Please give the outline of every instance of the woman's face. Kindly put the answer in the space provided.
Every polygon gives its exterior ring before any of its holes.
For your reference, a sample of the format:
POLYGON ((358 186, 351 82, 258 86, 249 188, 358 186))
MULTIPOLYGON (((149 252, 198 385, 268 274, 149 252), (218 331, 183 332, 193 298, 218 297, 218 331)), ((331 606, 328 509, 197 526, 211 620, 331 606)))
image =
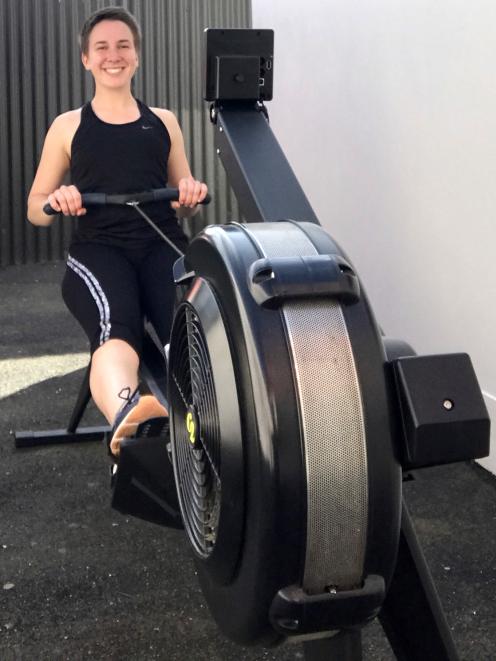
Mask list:
POLYGON ((82 54, 82 61, 85 68, 93 74, 96 85, 115 89, 129 85, 138 65, 138 56, 134 44, 132 32, 126 24, 117 20, 103 20, 94 27, 89 36, 88 50, 86 54, 82 54))

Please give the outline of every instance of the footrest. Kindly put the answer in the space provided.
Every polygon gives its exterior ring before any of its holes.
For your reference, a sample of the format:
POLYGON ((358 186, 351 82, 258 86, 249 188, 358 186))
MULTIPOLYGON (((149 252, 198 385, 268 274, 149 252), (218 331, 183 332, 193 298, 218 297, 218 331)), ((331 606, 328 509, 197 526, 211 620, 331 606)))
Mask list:
POLYGON ((124 514, 128 514, 157 524, 178 529, 183 528, 178 502, 173 469, 167 450, 167 443, 169 439, 168 432, 158 437, 137 438, 125 439, 121 442, 118 467, 112 479, 112 507, 124 514))

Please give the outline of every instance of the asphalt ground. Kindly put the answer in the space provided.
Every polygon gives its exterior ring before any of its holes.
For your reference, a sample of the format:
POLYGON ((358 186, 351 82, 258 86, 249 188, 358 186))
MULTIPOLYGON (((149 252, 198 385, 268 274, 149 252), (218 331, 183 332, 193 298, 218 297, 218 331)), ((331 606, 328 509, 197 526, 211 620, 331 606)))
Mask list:
MULTIPOLYGON (((288 645, 272 649, 242 648, 224 639, 210 616, 196 579, 185 533, 164 528, 122 515, 111 509, 106 451, 99 442, 15 450, 13 430, 63 428, 72 408, 87 359, 86 339, 63 306, 59 289, 64 267, 60 262, 43 265, 12 267, 0 271, 0 661, 116 660, 275 661, 304 660, 302 646, 288 645)), ((461 464, 418 471, 415 480, 405 484, 405 495, 435 581, 461 658, 468 661, 495 660, 496 652, 496 479, 474 464, 461 464)), ((393 658, 379 624, 373 623, 364 630, 364 659, 387 661, 393 658)), ((83 424, 103 424, 101 417, 91 406, 83 424)))

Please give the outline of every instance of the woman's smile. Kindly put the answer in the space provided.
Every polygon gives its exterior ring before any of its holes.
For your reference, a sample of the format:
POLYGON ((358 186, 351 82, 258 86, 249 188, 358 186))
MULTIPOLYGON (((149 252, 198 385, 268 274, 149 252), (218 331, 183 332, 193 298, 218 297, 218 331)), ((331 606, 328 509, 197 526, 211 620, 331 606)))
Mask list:
POLYGON ((113 75, 118 74, 123 71, 125 67, 103 67, 103 69, 105 72, 113 75))

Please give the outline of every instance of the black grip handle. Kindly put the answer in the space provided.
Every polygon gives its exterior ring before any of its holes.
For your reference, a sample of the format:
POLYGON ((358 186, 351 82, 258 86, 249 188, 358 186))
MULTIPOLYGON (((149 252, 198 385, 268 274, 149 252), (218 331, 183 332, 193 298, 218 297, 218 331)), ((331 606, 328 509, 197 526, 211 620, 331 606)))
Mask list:
MULTIPOLYGON (((175 188, 164 188, 152 191, 153 195, 153 200, 158 201, 160 200, 177 201, 179 197, 179 189, 175 188)), ((199 204, 206 205, 211 202, 211 196, 208 192, 206 196, 199 204)))
POLYGON ((55 215, 59 213, 59 212, 54 209, 53 208, 50 204, 50 203, 47 202, 43 207, 43 212, 47 215, 55 215))
MULTIPOLYGON (((107 199, 109 196, 103 193, 86 193, 81 195, 83 207, 94 205, 104 205, 108 203, 107 199)), ((47 202, 43 208, 43 212, 48 215, 55 215, 59 213, 47 202)))
MULTIPOLYGON (((141 193, 121 194, 85 193, 81 195, 83 207, 89 206, 116 205, 125 205, 135 202, 140 204, 155 201, 177 201, 179 197, 179 190, 176 188, 162 188, 141 193)), ((48 215, 55 215, 59 213, 47 202, 43 208, 43 212, 48 215)), ((212 195, 208 194, 200 204, 206 205, 210 203, 212 195)))

